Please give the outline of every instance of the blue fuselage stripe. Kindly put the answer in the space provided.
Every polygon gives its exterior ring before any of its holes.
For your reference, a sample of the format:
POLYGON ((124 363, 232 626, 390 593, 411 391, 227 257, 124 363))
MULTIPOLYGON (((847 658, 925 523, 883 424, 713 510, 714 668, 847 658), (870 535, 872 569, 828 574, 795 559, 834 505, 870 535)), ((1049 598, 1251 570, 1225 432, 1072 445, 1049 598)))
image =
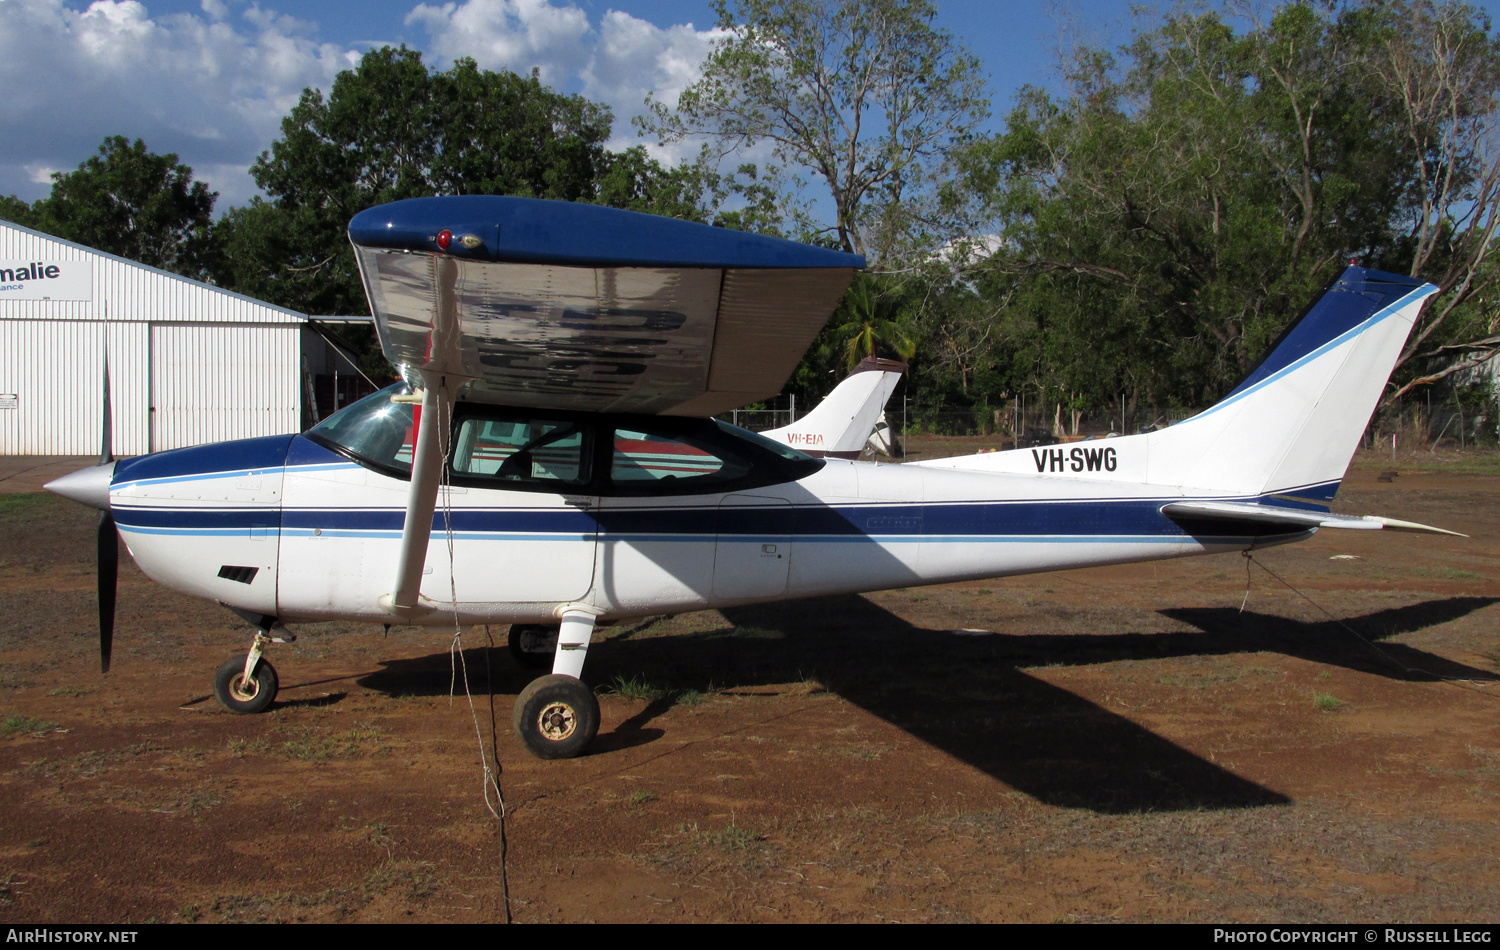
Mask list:
MULTIPOLYGON (((796 538, 826 542, 868 540, 941 543, 1083 539, 1131 541, 1179 540, 1194 534, 1160 513, 1161 506, 1175 499, 1114 499, 1082 501, 1025 501, 882 505, 729 507, 630 509, 459 509, 433 515, 433 532, 440 536, 450 529, 460 538, 572 539, 690 541, 730 536, 752 539, 796 538)), ((238 508, 133 506, 117 503, 113 514, 121 529, 146 533, 229 534, 257 529, 279 530, 288 537, 320 535, 399 537, 406 512, 400 508, 238 508)))

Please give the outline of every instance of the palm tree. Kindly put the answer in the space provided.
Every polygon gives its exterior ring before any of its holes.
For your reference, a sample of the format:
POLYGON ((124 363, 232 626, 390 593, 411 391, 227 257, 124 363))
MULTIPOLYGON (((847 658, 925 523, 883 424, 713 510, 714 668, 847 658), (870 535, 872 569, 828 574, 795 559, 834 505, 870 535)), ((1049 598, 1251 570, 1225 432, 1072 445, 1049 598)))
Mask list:
POLYGON ((918 348, 918 339, 911 327, 898 317, 898 297, 884 287, 880 278, 859 273, 847 293, 841 308, 848 320, 837 327, 836 332, 849 371, 865 358, 878 356, 880 351, 894 355, 904 361, 910 361, 918 348))

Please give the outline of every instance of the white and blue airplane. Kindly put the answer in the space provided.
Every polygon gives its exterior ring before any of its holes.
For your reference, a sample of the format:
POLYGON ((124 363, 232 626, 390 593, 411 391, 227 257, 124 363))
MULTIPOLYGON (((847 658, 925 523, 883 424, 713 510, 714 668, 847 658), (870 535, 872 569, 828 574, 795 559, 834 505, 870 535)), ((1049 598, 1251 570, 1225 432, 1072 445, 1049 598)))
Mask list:
POLYGON ((85 469, 47 487, 101 509, 101 652, 108 669, 116 528, 143 571, 163 584, 228 605, 257 628, 250 651, 219 668, 214 693, 229 710, 259 713, 275 700, 278 675, 262 653, 270 643, 293 639, 284 624, 333 620, 432 625, 511 623, 511 649, 523 663, 552 668, 519 694, 513 716, 517 734, 538 757, 563 758, 582 753, 599 729, 598 702, 581 679, 595 627, 631 618, 763 602, 1256 548, 1307 538, 1320 527, 1437 530, 1381 518, 1330 514, 1329 505, 1416 315, 1435 287, 1407 277, 1349 267, 1224 400, 1185 422, 1149 434, 900 465, 814 457, 710 417, 778 392, 864 259, 775 239, 588 205, 491 196, 400 201, 360 213, 349 228, 384 351, 407 380, 351 405, 305 433, 172 450, 85 469))

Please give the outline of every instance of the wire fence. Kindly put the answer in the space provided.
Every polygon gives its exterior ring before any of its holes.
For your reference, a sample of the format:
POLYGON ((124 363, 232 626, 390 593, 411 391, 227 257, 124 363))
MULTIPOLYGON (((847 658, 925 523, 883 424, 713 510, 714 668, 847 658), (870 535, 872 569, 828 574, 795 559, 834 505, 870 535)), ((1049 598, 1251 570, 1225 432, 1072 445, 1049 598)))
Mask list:
POLYGON ((1367 430, 1364 444, 1367 448, 1409 452, 1425 449, 1432 452, 1447 450, 1496 450, 1500 443, 1497 433, 1496 403, 1490 399, 1487 405, 1466 405, 1457 399, 1429 401, 1423 400, 1408 401, 1379 415, 1367 430))

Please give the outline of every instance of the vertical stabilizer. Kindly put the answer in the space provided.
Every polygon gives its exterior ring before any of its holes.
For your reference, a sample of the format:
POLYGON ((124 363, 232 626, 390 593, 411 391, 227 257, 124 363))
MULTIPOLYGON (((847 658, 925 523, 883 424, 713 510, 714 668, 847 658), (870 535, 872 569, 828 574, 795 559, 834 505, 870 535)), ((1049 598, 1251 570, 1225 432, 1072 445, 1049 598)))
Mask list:
POLYGON ((907 367, 904 363, 870 357, 864 360, 810 413, 788 426, 759 434, 815 455, 833 455, 854 458, 862 451, 879 421, 885 405, 907 367))
POLYGON ((1336 490, 1425 300, 1439 289, 1414 278, 1351 266, 1284 332, 1260 363, 1223 400, 1201 413, 1170 428, 1139 435, 1091 441, 1087 447, 1011 451, 917 463, 929 467, 1142 483, 1180 490, 1185 495, 1243 496, 1278 495, 1281 503, 1299 501, 1324 508, 1336 490))
POLYGON ((1149 481, 1190 489, 1250 494, 1287 493, 1326 503, 1338 486, 1425 299, 1439 289, 1414 278, 1351 266, 1290 326, 1246 378, 1219 403, 1174 427, 1149 434, 1149 481))

